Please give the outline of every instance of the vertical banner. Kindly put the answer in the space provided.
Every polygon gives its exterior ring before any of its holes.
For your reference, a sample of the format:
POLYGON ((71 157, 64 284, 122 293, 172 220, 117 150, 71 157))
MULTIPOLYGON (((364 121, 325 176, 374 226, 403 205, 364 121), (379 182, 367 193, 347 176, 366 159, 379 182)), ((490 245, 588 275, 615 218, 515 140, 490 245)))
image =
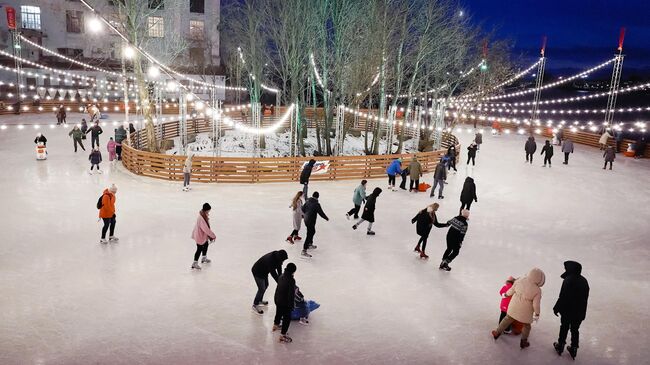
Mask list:
POLYGON ((11 30, 16 30, 16 12, 14 8, 9 6, 5 7, 6 12, 8 28, 11 30))

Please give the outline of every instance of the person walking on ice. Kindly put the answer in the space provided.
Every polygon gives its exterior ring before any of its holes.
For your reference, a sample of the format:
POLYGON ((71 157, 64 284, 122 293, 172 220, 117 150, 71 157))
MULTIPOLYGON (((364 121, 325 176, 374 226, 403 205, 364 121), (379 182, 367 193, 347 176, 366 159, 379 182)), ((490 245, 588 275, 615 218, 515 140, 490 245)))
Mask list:
POLYGON ((259 315, 265 313, 259 306, 267 306, 269 302, 263 300, 265 292, 269 285, 268 276, 270 274, 277 284, 279 278, 282 273, 282 264, 288 257, 286 250, 279 250, 267 253, 258 259, 254 264, 251 269, 257 288, 257 289, 252 308, 253 312, 259 315))
POLYGON ((191 189, 190 184, 193 160, 193 154, 189 153, 184 163, 183 168, 183 178, 184 176, 183 188, 182 190, 186 192, 190 190, 191 189))
POLYGON ((198 262, 199 257, 202 256, 201 263, 206 264, 212 262, 207 256, 207 252, 210 241, 215 241, 216 236, 210 227, 209 218, 209 214, 211 210, 210 204, 204 203, 200 211, 191 236, 194 240, 196 244, 196 250, 194 256, 194 260, 191 266, 191 269, 196 269, 201 270, 201 267, 198 262))
POLYGON ((541 151, 540 155, 544 155, 544 163, 543 167, 546 167, 547 162, 548 164, 550 169, 551 165, 551 159, 553 156, 553 147, 549 140, 546 140, 544 145, 541 151))
POLYGON ((447 169, 442 159, 436 166, 434 173, 434 179, 432 189, 429 197, 434 197, 436 187, 439 186, 438 199, 444 199, 443 193, 446 177, 447 179, 447 169))
POLYGON ((102 157, 98 147, 97 147, 92 150, 92 151, 89 156, 89 160, 91 164, 91 167, 89 171, 89 175, 93 173, 93 168, 95 167, 97 168, 97 172, 101 174, 102 173, 100 169, 99 165, 102 161, 102 157))
POLYGON ((304 220, 307 231, 307 235, 303 245, 303 249, 301 255, 308 258, 313 257, 306 251, 310 249, 315 249, 318 247, 313 244, 313 238, 316 232, 315 227, 317 219, 319 215, 328 222, 329 219, 322 209, 318 199, 319 199, 319 192, 314 192, 311 198, 307 199, 306 203, 303 205, 302 210, 304 214, 304 220))
POLYGON ((562 145, 561 149, 564 154, 564 160, 563 164, 568 165, 569 157, 569 155, 573 153, 574 151, 573 141, 567 138, 562 145))
POLYGON ((523 324, 520 346, 523 349, 530 346, 528 339, 531 329, 531 323, 538 321, 540 314, 540 308, 542 292, 541 288, 545 282, 545 275, 543 271, 538 268, 533 268, 527 275, 516 280, 513 285, 505 294, 506 298, 513 297, 508 306, 507 314, 499 324, 497 328, 491 332, 492 336, 496 340, 515 320, 523 324))
POLYGON ((478 148, 476 143, 474 142, 473 142, 467 147, 468 151, 468 155, 467 164, 468 166, 471 160, 472 163, 472 166, 475 166, 475 162, 476 154, 478 148))
POLYGON ((433 226, 440 228, 448 227, 450 223, 439 223, 437 219, 436 212, 438 210, 439 204, 437 203, 433 203, 421 211, 411 220, 412 224, 417 222, 416 227, 416 232, 420 237, 414 251, 420 253, 420 258, 427 259, 429 256, 425 253, 428 237, 433 226))
POLYGON ((470 210, 473 202, 477 202, 476 187, 474 181, 474 179, 470 177, 466 177, 460 197, 461 205, 459 212, 460 212, 464 209, 470 210))
POLYGON ((353 193, 353 197, 352 202, 353 200, 354 207, 346 213, 346 217, 349 221, 351 215, 355 219, 359 219, 358 215, 360 208, 361 204, 365 201, 366 197, 366 188, 367 180, 363 179, 359 186, 355 189, 353 193))
POLYGON ((401 166, 401 162, 402 162, 400 158, 395 158, 389 165, 386 170, 386 171, 388 178, 388 190, 396 191, 395 187, 396 175, 400 175, 402 172, 401 166))
POLYGON ((443 255, 441 263, 439 267, 440 270, 451 271, 451 267, 449 265, 455 258, 458 255, 468 228, 468 220, 470 212, 466 209, 461 211, 460 215, 447 222, 450 227, 446 236, 447 248, 443 255))
POLYGON ((418 192, 419 186, 419 181, 422 176, 422 169, 421 165, 417 159, 417 158, 414 154, 408 168, 410 177, 409 190, 411 192, 418 192))
POLYGON ((111 162, 115 160, 116 160, 116 143, 113 139, 113 137, 110 137, 108 142, 107 145, 107 149, 109 156, 109 161, 111 162))
POLYGON ((302 199, 303 193, 302 191, 298 191, 293 198, 290 207, 292 210, 293 230, 286 240, 286 241, 294 245, 294 241, 298 241, 302 239, 299 235, 299 232, 304 215, 302 211, 303 201, 302 199))
POLYGON ((474 140, 477 146, 477 150, 480 150, 480 147, 483 141, 482 138, 483 136, 481 132, 479 131, 475 133, 475 138, 474 140))
POLYGON ((99 210, 99 217, 103 222, 103 227, 102 227, 100 243, 105 244, 109 242, 117 242, 119 239, 114 234, 116 223, 116 210, 115 205, 116 199, 115 195, 117 191, 117 186, 113 183, 110 187, 104 190, 98 202, 97 207, 99 210), (107 242, 106 238, 107 230, 109 233, 109 238, 107 242))
POLYGON ((565 272, 561 276, 563 281, 558 300, 554 306, 553 311, 556 316, 561 314, 561 324, 558 339, 553 345, 558 355, 562 355, 568 332, 571 331, 571 345, 566 348, 572 358, 575 359, 579 345, 579 328, 582 322, 586 317, 587 304, 590 290, 587 279, 581 275, 582 267, 580 263, 573 261, 564 261, 565 272))
POLYGON ((530 162, 531 165, 533 162, 533 158, 535 151, 536 153, 537 145, 533 136, 529 136, 525 144, 526 160, 526 162, 530 162))
POLYGON ((612 170, 612 165, 616 157, 616 153, 613 146, 608 146, 605 150, 603 156, 605 160, 604 164, 603 169, 606 169, 607 164, 609 163, 609 169, 612 170))
POLYGON ((363 212, 360 220, 352 226, 355 231, 362 222, 366 221, 370 222, 369 223, 367 231, 367 235, 375 235, 375 231, 372 231, 372 227, 374 222, 374 213, 376 205, 376 200, 382 191, 379 187, 376 187, 371 194, 367 197, 363 212))
POLYGON ((293 276, 296 271, 296 265, 292 263, 288 263, 283 274, 279 277, 274 297, 274 302, 276 306, 276 314, 274 318, 273 331, 281 330, 281 335, 278 342, 291 343, 292 339, 287 335, 291 320, 291 315, 294 305, 294 299, 296 287, 294 276, 293 276))
POLYGON ((82 137, 83 135, 81 131, 78 126, 75 125, 71 131, 69 132, 69 136, 72 137, 73 141, 74 148, 75 154, 77 151, 77 145, 79 145, 84 152, 85 148, 82 141, 82 137))
POLYGON ((316 163, 316 160, 312 159, 310 159, 303 169, 300 176, 300 182, 303 186, 303 195, 304 197, 308 197, 308 186, 310 178, 313 168, 316 163))

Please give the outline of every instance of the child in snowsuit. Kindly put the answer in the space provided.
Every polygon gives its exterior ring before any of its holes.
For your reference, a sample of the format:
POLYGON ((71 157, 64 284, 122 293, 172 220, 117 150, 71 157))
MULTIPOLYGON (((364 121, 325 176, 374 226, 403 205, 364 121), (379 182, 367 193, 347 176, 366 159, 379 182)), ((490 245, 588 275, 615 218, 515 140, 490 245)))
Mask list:
POLYGON ((99 165, 102 161, 102 157, 98 147, 95 147, 89 156, 89 160, 91 164, 91 167, 89 173, 92 174, 93 168, 96 167, 98 173, 102 173, 100 169, 99 165))
POLYGON ((366 202, 363 213, 360 220, 355 224, 351 227, 355 230, 357 229, 359 225, 365 221, 369 221, 369 225, 367 231, 367 235, 375 235, 375 231, 372 231, 372 226, 374 222, 374 213, 376 205, 376 200, 382 191, 379 187, 376 187, 370 195, 366 198, 366 202))
POLYGON ((111 161, 111 162, 116 159, 116 143, 111 136, 107 144, 107 148, 109 155, 109 161, 111 161))
MULTIPOLYGON (((509 289, 513 286, 515 279, 511 276, 509 276, 506 281, 502 288, 500 289, 499 293, 501 296, 500 309, 501 311, 498 324, 500 323, 507 314, 508 307, 510 302, 512 298, 505 295, 509 289)), ((511 333, 511 325, 505 329, 504 333, 508 334, 511 333)))

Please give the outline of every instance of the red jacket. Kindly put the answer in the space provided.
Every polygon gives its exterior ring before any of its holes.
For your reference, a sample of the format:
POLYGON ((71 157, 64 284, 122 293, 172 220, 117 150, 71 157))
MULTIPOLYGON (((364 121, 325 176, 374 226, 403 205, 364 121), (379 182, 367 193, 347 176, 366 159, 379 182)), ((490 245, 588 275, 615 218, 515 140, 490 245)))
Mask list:
POLYGON ((115 214, 115 195, 107 189, 105 189, 102 196, 102 207, 99 211, 99 218, 112 218, 115 214))
MULTIPOLYGON (((512 298, 512 297, 503 298, 503 296, 500 304, 500 308, 502 312, 507 312, 509 304, 512 298)), ((506 282, 504 286, 500 289, 499 293, 502 297, 513 285, 513 283, 506 282)))

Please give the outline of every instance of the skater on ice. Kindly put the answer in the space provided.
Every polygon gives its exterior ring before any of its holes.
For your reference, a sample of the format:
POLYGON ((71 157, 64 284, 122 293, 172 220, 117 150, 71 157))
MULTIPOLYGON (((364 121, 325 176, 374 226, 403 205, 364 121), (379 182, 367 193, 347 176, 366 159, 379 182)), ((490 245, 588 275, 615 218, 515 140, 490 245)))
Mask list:
POLYGON ((86 136, 88 132, 88 125, 85 119, 83 117, 82 119, 80 129, 82 133, 82 139, 86 139, 86 136))
POLYGON ((470 177, 466 177, 460 197, 461 205, 459 212, 460 212, 464 209, 470 210, 473 202, 477 202, 476 186, 474 182, 474 179, 470 177))
POLYGON ((604 151, 607 147, 609 138, 613 137, 612 136, 609 131, 610 130, 605 130, 602 134, 599 140, 600 149, 604 151))
POLYGON ((422 177, 422 168, 420 163, 415 155, 414 155, 409 165, 409 173, 410 177, 409 190, 411 192, 418 192, 420 181, 420 177, 422 177))
POLYGON ((480 147, 483 141, 482 137, 483 137, 482 133, 479 131, 475 133, 474 143, 475 142, 477 146, 477 150, 480 150, 480 147))
POLYGON ((108 142, 107 145, 107 149, 109 157, 109 161, 111 162, 115 160, 116 160, 116 143, 113 139, 113 137, 110 137, 108 142))
POLYGON ((123 125, 120 125, 115 131, 116 152, 118 161, 122 159, 121 154, 122 156, 122 145, 123 141, 127 138, 127 132, 123 125))
POLYGON ((99 122, 95 122, 95 123, 92 127, 87 130, 86 134, 90 133, 91 135, 91 147, 95 149, 95 143, 98 148, 100 146, 99 139, 99 135, 103 133, 101 126, 99 126, 99 122))
POLYGON ((313 256, 307 252, 308 250, 317 248, 317 246, 313 244, 313 238, 316 232, 315 225, 316 227, 317 216, 320 216, 327 221, 329 221, 329 219, 323 210, 319 202, 319 192, 314 192, 311 198, 308 199, 302 208, 305 225, 307 229, 307 235, 303 245, 303 249, 301 255, 308 258, 313 256))
POLYGON ((421 210, 411 221, 412 224, 417 222, 416 227, 416 232, 420 237, 414 251, 420 253, 420 258, 428 259, 428 255, 425 253, 428 237, 433 226, 440 228, 444 228, 449 226, 449 223, 439 223, 436 213, 439 207, 439 203, 434 203, 421 210))
POLYGON ((562 355, 568 332, 571 331, 571 344, 566 348, 571 357, 575 359, 579 345, 579 328, 582 322, 586 317, 586 313, 590 288, 586 279, 581 275, 582 267, 580 263, 573 261, 566 261, 564 264, 565 271, 561 276, 563 281, 558 300, 552 310, 557 317, 560 313, 561 322, 558 340, 554 343, 554 347, 558 355, 562 355))
POLYGON ((545 144, 542 148, 540 155, 544 155, 544 163, 543 167, 547 167, 546 166, 548 162, 549 167, 551 167, 551 160, 553 156, 553 146, 548 139, 547 141, 546 139, 545 144))
POLYGON ((468 228, 468 222, 470 211, 465 209, 461 213, 460 215, 452 219, 446 223, 450 226, 446 238, 447 248, 443 255, 441 263, 439 267, 440 270, 451 271, 451 267, 449 265, 458 255, 468 228))
POLYGON ((573 153, 574 151, 573 141, 567 138, 568 139, 564 139, 564 143, 562 145, 561 149, 564 154, 564 160, 563 164, 568 165, 569 157, 569 155, 573 153))
MULTIPOLYGON (((505 283, 499 291, 499 295, 501 296, 500 307, 500 314, 498 324, 504 319, 507 314, 508 307, 512 297, 505 296, 509 289, 513 286, 515 280, 511 275, 506 279, 505 283)), ((503 331, 507 334, 511 333, 512 324, 503 331)))
POLYGON ((38 145, 40 143, 45 147, 47 147, 47 138, 41 133, 37 133, 35 140, 34 138, 34 143, 38 145))
POLYGON ((474 142, 473 142, 467 147, 468 151, 468 155, 467 164, 468 166, 471 160, 472 163, 472 166, 475 166, 475 162, 476 154, 478 148, 476 143, 474 142))
POLYGON ((292 215, 293 229, 291 233, 286 240, 288 243, 293 244, 297 241, 302 239, 299 235, 299 231, 301 228, 301 224, 304 217, 303 210, 302 212, 303 200, 302 201, 303 191, 298 191, 294 196, 290 205, 290 207, 292 210, 292 215))
POLYGON ((447 154, 446 154, 448 158, 448 170, 454 169, 454 172, 457 172, 456 165, 456 159, 457 153, 456 148, 454 144, 453 144, 448 147, 447 154))
POLYGON ((396 191, 395 187, 396 177, 397 175, 401 175, 402 174, 401 163, 402 162, 400 158, 395 158, 389 165, 386 170, 386 171, 388 178, 388 190, 396 191))
POLYGON ((310 159, 303 169, 300 176, 300 182, 303 186, 303 195, 304 197, 308 197, 308 186, 311 174, 315 164, 316 164, 316 160, 314 159, 310 159))
POLYGON ((77 151, 77 145, 79 145, 84 152, 85 148, 82 141, 83 135, 82 131, 80 130, 78 126, 75 125, 69 133, 69 136, 72 137, 73 141, 74 148, 75 154, 77 151))
POLYGON ((104 190, 98 202, 97 207, 99 210, 99 217, 103 222, 103 227, 102 227, 100 243, 102 244, 106 244, 110 242, 117 242, 119 239, 114 234, 116 223, 116 208, 115 208, 117 188, 113 183, 110 187, 104 190), (106 234, 108 230, 109 236, 108 242, 106 239, 106 234))
POLYGON ((444 199, 443 192, 445 183, 447 176, 447 169, 443 160, 444 156, 436 166, 434 173, 434 179, 432 189, 430 195, 431 198, 434 197, 436 187, 439 186, 438 199, 444 199))
POLYGON ((376 201, 377 197, 381 194, 382 190, 377 186, 370 195, 366 198, 366 202, 364 208, 361 218, 351 227, 355 230, 365 221, 369 222, 367 230, 367 235, 375 235, 375 231, 372 231, 372 227, 374 222, 374 213, 376 206, 376 201))
POLYGON ((102 157, 101 152, 100 152, 98 147, 93 149, 89 156, 89 160, 91 164, 91 167, 89 171, 89 175, 93 173, 93 170, 96 166, 97 172, 98 173, 102 173, 99 165, 102 161, 102 157))
POLYGON ((507 314, 495 330, 492 331, 492 335, 495 340, 510 326, 512 325, 515 320, 523 324, 523 328, 520 343, 522 349, 530 346, 528 339, 531 329, 531 323, 538 321, 540 314, 540 309, 542 292, 541 288, 545 282, 545 275, 543 271, 537 268, 533 268, 526 276, 517 279, 509 290, 505 293, 505 297, 513 297, 508 306, 507 314))
POLYGON ((268 276, 270 274, 277 284, 279 278, 282 273, 282 264, 288 257, 287 252, 284 250, 270 252, 264 255, 257 260, 251 269, 257 288, 257 289, 252 308, 253 312, 260 315, 261 315, 265 312, 259 306, 267 306, 269 302, 263 300, 265 292, 269 285, 268 276))
POLYGON ((201 256, 201 263, 206 264, 212 262, 207 256, 208 247, 211 241, 215 241, 216 237, 215 233, 210 229, 209 216, 211 209, 210 203, 205 202, 201 208, 191 235, 196 244, 196 250, 194 256, 194 260, 191 266, 191 269, 196 269, 201 270, 198 260, 201 256))
POLYGON ((606 169, 608 162, 609 164, 609 169, 612 170, 612 165, 616 157, 616 154, 613 146, 608 146, 605 150, 603 156, 603 157, 605 161, 603 168, 604 169, 606 169))
POLYGON ((294 300, 296 284, 294 278, 294 274, 296 271, 296 265, 292 263, 288 263, 283 273, 277 281, 277 285, 274 297, 274 301, 276 306, 276 314, 274 318, 273 331, 281 330, 281 335, 278 342, 290 343, 292 340, 287 333, 290 325, 292 312, 294 308, 294 300))
POLYGON ((183 169, 183 175, 184 179, 183 184, 183 188, 182 190, 186 192, 190 190, 190 185, 192 168, 193 160, 193 155, 190 151, 187 156, 184 162, 183 169))
POLYGON ((533 136, 529 136, 525 144, 526 160, 526 162, 530 162, 531 165, 533 162, 533 158, 535 151, 536 153, 537 145, 533 136))
POLYGON ((351 215, 355 219, 359 219, 358 215, 361 205, 366 199, 366 188, 367 180, 363 179, 360 184, 354 191, 352 200, 355 207, 351 209, 346 213, 346 217, 349 221, 351 215))

